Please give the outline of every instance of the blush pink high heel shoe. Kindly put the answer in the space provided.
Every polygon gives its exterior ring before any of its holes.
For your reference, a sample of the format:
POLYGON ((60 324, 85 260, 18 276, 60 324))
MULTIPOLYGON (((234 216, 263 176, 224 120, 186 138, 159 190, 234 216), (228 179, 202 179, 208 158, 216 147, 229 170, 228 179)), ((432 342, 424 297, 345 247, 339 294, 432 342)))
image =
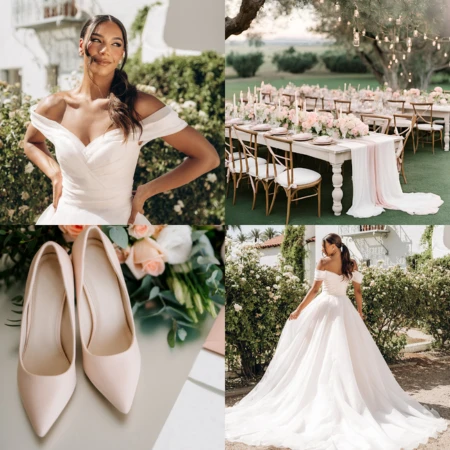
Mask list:
POLYGON ((33 428, 39 437, 45 436, 65 407, 73 394, 76 383, 75 360, 75 326, 74 303, 74 286, 72 264, 66 251, 56 243, 49 241, 40 248, 33 259, 28 275, 25 292, 20 339, 18 373, 18 386, 23 405, 33 428))
POLYGON ((77 302, 83 358, 84 371, 96 388, 120 411, 125 414, 130 411, 137 386, 140 370, 140 354, 136 337, 133 317, 129 297, 119 262, 114 247, 106 235, 95 225, 83 230, 73 244, 72 257, 74 269, 77 302))

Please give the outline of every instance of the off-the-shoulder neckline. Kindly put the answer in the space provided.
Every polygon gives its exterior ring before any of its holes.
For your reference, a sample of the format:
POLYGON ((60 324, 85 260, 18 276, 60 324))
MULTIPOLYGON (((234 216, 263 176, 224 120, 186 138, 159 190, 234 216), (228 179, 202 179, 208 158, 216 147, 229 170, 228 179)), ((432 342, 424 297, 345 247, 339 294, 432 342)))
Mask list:
MULTIPOLYGON (((96 137, 92 140, 86 145, 79 137, 60 123, 52 119, 50 119, 36 112, 37 104, 30 107, 31 114, 32 113, 44 120, 54 124, 72 136, 82 145, 85 151, 89 147, 95 142, 101 138, 113 133, 122 132, 121 128, 116 128, 109 130, 102 134, 96 137)), ((146 125, 147 122, 151 122, 149 119, 153 117, 162 111, 164 111, 169 107, 166 105, 161 108, 140 121, 142 125, 146 125)))
MULTIPOLYGON (((323 272, 328 272, 334 274, 338 276, 343 276, 343 274, 338 274, 329 270, 325 269, 326 270, 315 269, 316 271, 323 272)), ((354 273, 358 273, 360 272, 356 270, 351 272, 352 274, 354 273)))

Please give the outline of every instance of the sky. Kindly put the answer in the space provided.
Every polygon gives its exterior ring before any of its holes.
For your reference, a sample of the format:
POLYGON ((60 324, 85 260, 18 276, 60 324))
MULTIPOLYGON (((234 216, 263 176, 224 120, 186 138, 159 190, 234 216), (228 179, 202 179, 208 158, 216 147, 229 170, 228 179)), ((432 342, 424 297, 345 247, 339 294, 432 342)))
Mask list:
MULTIPOLYGON (((325 37, 321 35, 307 30, 315 24, 315 20, 311 8, 302 8, 304 9, 299 9, 288 17, 276 19, 275 21, 271 20, 266 20, 256 27, 255 26, 255 31, 263 31, 262 36, 263 40, 280 39, 291 39, 316 40, 325 37)), ((238 9, 236 6, 236 2, 229 1, 230 5, 234 3, 233 7, 230 6, 229 11, 230 16, 233 16, 238 9)), ((246 40, 245 33, 242 35, 236 36, 232 36, 227 40, 236 40, 241 41, 246 40)))

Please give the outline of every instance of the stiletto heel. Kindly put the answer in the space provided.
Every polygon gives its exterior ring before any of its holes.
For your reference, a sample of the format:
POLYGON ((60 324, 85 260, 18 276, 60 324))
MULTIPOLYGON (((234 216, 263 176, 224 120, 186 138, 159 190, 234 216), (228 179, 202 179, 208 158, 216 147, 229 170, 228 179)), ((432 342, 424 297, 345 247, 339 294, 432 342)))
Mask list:
POLYGON ((116 253, 112 244, 104 233, 96 226, 85 228, 74 243, 72 252, 75 277, 76 293, 83 358, 84 371, 96 388, 122 413, 128 413, 131 408, 139 378, 140 366, 140 354, 136 337, 133 317, 127 289, 116 253))
POLYGON ((56 243, 49 241, 42 246, 36 254, 30 267, 26 285, 20 340, 18 372, 18 387, 24 408, 37 435, 41 437, 45 436, 70 400, 76 385, 75 354, 74 286, 72 264, 66 251, 56 243))

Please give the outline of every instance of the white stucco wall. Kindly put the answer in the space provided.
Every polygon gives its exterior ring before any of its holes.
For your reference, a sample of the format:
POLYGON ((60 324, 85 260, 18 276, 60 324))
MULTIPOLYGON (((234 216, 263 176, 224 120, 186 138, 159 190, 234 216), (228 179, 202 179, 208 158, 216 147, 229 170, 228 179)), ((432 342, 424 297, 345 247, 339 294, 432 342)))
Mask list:
POLYGON ((281 250, 281 246, 276 246, 278 247, 272 247, 261 249, 259 249, 262 255, 260 259, 260 263, 265 265, 272 266, 276 265, 277 261, 277 258, 281 250))
MULTIPOLYGON (((54 32, 48 33, 41 42, 33 29, 15 29, 12 19, 13 4, 18 0, 1 0, 2 12, 0 19, 0 79, 5 79, 5 70, 19 69, 22 79, 22 91, 34 97, 40 98, 48 94, 46 65, 61 63, 61 59, 66 60, 60 69, 58 83, 62 90, 70 87, 69 79, 71 72, 79 69, 81 60, 78 55, 78 41, 82 23, 54 32)), ((196 50, 212 49, 224 53, 223 26, 224 4, 222 0, 178 0, 171 0, 167 12, 167 22, 161 31, 170 46, 196 50), (221 28, 217 27, 219 13, 221 17, 221 28), (219 46, 219 35, 221 42, 219 46)), ((92 14, 100 13, 114 15, 124 23, 125 27, 129 30, 138 10, 144 6, 150 4, 154 0, 77 0, 78 7, 92 14)), ((130 53, 136 50, 138 42, 130 43, 130 53)))

